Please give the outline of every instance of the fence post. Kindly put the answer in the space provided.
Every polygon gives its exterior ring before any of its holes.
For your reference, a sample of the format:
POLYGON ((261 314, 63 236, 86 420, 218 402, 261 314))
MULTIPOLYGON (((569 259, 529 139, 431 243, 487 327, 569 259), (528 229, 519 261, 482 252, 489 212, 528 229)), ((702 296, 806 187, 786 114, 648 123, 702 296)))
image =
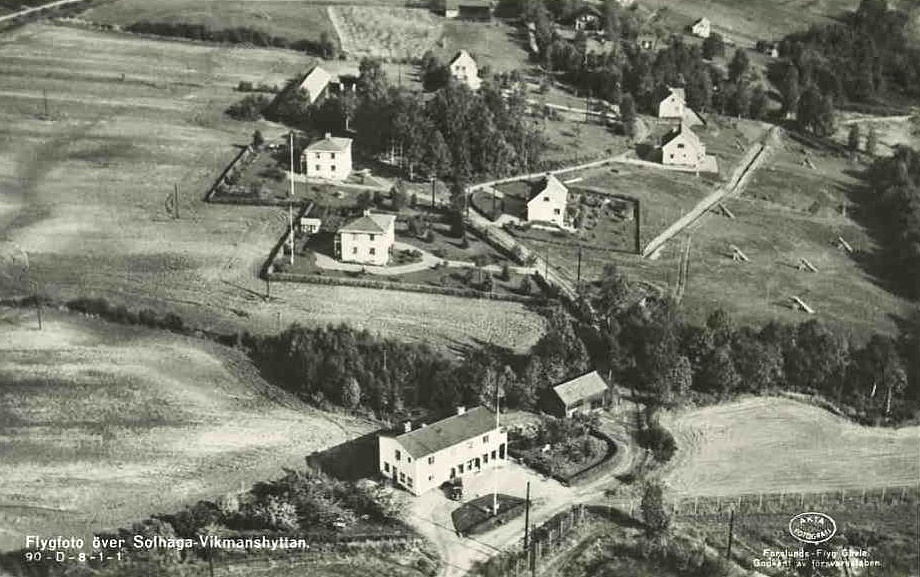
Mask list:
POLYGON ((758 512, 763 512, 763 493, 760 493, 759 496, 758 508, 758 512))

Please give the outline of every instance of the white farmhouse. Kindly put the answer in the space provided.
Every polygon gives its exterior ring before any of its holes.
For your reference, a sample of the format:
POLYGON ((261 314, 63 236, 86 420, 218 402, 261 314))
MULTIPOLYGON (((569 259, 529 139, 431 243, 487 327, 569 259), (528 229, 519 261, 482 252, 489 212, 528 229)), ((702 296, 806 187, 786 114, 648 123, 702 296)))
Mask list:
POLYGON ((454 478, 479 473, 495 466, 506 459, 507 431, 499 426, 495 412, 481 406, 470 410, 457 409, 457 414, 437 422, 414 429, 407 422, 401 434, 380 434, 379 439, 379 470, 382 475, 416 495, 420 495, 454 478))
POLYGON ((561 227, 564 226, 565 215, 568 198, 568 190, 558 178, 548 173, 543 181, 536 187, 535 192, 527 203, 527 221, 549 222, 561 227))
POLYGON ((473 90, 478 90, 481 85, 481 80, 478 75, 478 65, 471 55, 465 50, 460 50, 449 63, 448 67, 451 77, 464 84, 473 90))
POLYGON ((696 21, 691 27, 691 33, 696 36, 702 38, 708 38, 711 34, 711 21, 707 18, 703 17, 696 21))
POLYGON ((352 139, 341 137, 332 137, 330 133, 326 133, 323 139, 314 142, 307 146, 301 156, 301 163, 304 174, 309 178, 322 178, 332 180, 345 180, 350 174, 352 170, 352 139))
POLYGON ((706 156, 706 146, 693 131, 681 125, 678 129, 670 133, 666 138, 661 148, 662 152, 662 164, 667 165, 698 167, 704 162, 706 156))
POLYGON ((664 119, 682 119, 686 105, 686 93, 684 88, 676 88, 668 87, 669 94, 659 102, 658 109, 658 117, 664 119))
POLYGON ((314 66, 305 76, 298 87, 298 89, 306 94, 310 104, 314 103, 326 94, 332 75, 327 71, 319 66, 314 66))
POLYGON ((375 214, 365 210, 361 217, 348 223, 337 230, 335 240, 335 253, 341 261, 380 266, 384 266, 388 263, 390 250, 395 242, 395 215, 375 214))

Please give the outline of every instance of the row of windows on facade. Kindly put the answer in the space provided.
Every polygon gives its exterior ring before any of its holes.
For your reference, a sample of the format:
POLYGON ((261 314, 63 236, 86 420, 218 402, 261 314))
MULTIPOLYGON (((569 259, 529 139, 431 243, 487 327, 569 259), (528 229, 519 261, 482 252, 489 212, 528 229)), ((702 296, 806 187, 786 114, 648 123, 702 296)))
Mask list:
MULTIPOLYGON (((376 255, 376 250, 374 247, 370 247, 368 253, 370 255, 376 255)), ((358 247, 352 247, 352 254, 358 254, 358 247)))
MULTIPOLYGON (((322 158, 322 154, 318 152, 316 153, 315 154, 315 158, 318 160, 322 158)), ((333 161, 336 157, 336 153, 332 152, 330 153, 330 157, 333 161)))
MULTIPOLYGON (((315 169, 316 171, 320 171, 322 170, 321 165, 317 165, 319 164, 315 165, 315 169)), ((337 171, 336 170, 336 166, 331 164, 330 169, 333 172, 337 171)))
MULTIPOLYGON (((451 467, 451 479, 458 473, 462 475, 467 470, 472 471, 474 468, 474 463, 477 470, 480 466, 480 458, 471 459, 467 462, 458 464, 456 468, 451 467)), ((404 472, 399 472, 399 481, 411 488, 413 484, 412 476, 407 476, 404 472)), ((483 453, 481 462, 486 465, 490 459, 489 453, 483 453)), ((389 463, 384 462, 384 472, 389 474, 391 470, 389 463)), ((491 460, 497 460, 497 453, 494 449, 491 453, 491 460)), ((434 475, 428 475, 428 481, 434 481, 434 475)), ((428 461, 430 465, 434 462, 433 457, 430 457, 428 461)), ((407 462, 411 462, 411 458, 407 458, 407 462)))

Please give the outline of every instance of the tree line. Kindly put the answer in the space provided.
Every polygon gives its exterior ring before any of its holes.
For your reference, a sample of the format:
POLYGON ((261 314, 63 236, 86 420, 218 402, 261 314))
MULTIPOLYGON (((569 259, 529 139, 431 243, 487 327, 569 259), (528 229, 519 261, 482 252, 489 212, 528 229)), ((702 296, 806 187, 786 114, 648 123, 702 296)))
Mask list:
MULTIPOLYGON (((917 364, 919 338, 914 332, 906 332, 899 339, 875 333, 863 344, 852 342, 815 319, 796 325, 771 322, 762 327, 738 326, 724 310, 715 310, 702 326, 684 320, 675 302, 668 299, 647 298, 639 303, 627 305, 628 281, 611 264, 594 294, 589 297, 601 318, 601 325, 589 339, 589 349, 596 364, 606 363, 621 382, 630 384, 654 406, 670 406, 688 399, 723 400, 740 393, 767 394, 783 391, 820 395, 841 407, 852 417, 869 423, 894 423, 916 417, 920 386, 917 364)), ((919 312, 915 324, 920 327, 919 312)))
POLYGON ((877 223, 874 228, 880 237, 882 247, 884 268, 886 274, 901 293, 914 300, 920 300, 920 152, 904 146, 896 148, 892 157, 878 158, 869 169, 866 178, 873 188, 865 196, 867 205, 877 223))

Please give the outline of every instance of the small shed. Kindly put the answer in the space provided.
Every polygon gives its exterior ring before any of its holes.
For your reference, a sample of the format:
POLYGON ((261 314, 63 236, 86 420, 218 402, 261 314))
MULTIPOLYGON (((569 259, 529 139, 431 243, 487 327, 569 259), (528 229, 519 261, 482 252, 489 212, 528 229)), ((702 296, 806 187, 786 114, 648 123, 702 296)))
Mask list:
POLYGON ((300 228, 302 233, 307 234, 315 234, 319 232, 321 227, 321 219, 317 218, 307 217, 302 217, 300 221, 300 228))
POLYGON ((544 407, 547 412, 558 417, 570 417, 578 412, 588 412, 608 407, 611 401, 612 394, 610 389, 606 383, 596 371, 588 373, 554 387, 546 398, 544 407))

